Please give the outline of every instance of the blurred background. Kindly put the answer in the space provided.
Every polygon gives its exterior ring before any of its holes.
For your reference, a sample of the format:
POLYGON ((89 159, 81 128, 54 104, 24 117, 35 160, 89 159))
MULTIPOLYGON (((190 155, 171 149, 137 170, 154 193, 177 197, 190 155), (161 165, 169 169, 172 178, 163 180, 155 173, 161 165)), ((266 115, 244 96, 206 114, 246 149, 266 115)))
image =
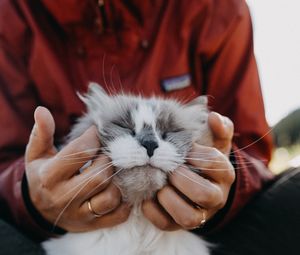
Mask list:
POLYGON ((270 168, 277 173, 291 166, 300 166, 300 0, 247 0, 251 13, 254 29, 254 38, 255 52, 258 64, 261 80, 266 110, 266 114, 269 125, 273 128, 273 134, 276 147, 273 153, 273 158, 270 164, 270 168))

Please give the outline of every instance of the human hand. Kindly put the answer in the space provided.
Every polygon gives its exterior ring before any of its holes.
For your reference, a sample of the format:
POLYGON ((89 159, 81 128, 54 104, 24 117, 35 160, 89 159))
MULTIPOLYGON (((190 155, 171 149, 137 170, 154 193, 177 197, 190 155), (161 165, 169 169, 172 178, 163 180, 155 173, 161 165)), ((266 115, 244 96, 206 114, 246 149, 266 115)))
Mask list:
POLYGON ((186 162, 191 165, 194 169, 198 169, 199 173, 192 171, 186 166, 181 166, 172 173, 169 177, 169 184, 162 188, 157 195, 157 202, 153 200, 148 200, 143 203, 143 213, 154 225, 163 230, 174 230, 182 228, 187 229, 193 229, 199 227, 203 221, 207 220, 213 217, 219 210, 225 206, 231 186, 235 179, 235 173, 234 168, 229 160, 229 154, 231 149, 233 133, 233 124, 228 118, 213 112, 209 114, 208 121, 213 134, 213 147, 209 147, 196 144, 193 145, 192 149, 187 156, 186 162))
POLYGON ((66 145, 61 151, 57 152, 53 144, 53 137, 55 129, 54 121, 50 112, 45 107, 38 107, 34 113, 35 122, 25 154, 25 165, 30 197, 34 206, 46 220, 68 231, 75 232, 87 231, 100 228, 113 226, 125 221, 129 215, 130 209, 127 205, 121 202, 121 194, 118 188, 111 182, 113 170, 111 162, 106 156, 97 154, 100 147, 99 139, 97 137, 97 132, 95 127, 90 128, 78 138, 66 145), (79 174, 79 169, 85 165, 90 159, 93 159, 92 164, 79 174), (96 217, 91 211, 88 205, 88 200, 96 213, 102 216, 96 217))

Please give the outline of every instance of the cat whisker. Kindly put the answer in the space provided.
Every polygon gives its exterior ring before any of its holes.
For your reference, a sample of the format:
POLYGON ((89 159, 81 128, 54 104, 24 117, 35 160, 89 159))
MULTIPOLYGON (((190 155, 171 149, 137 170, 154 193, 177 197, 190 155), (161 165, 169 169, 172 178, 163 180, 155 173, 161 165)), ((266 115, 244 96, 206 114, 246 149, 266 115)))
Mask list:
POLYGON ((104 52, 102 60, 102 74, 103 78, 102 76, 104 83, 104 84, 107 90, 109 91, 109 87, 106 81, 105 72, 105 61, 106 55, 104 52))
MULTIPOLYGON (((91 159, 91 156, 87 156, 89 155, 85 156, 74 157, 66 158, 60 160, 66 161, 81 160, 85 160, 86 158, 86 162, 87 161, 91 159)), ((101 153, 94 154, 93 158, 95 158, 104 154, 105 153, 99 152, 101 153)))
MULTIPOLYGON (((187 153, 191 156, 207 156, 211 158, 212 158, 212 155, 208 153, 204 153, 190 152, 191 153, 187 153)), ((228 155, 232 155, 236 158, 243 158, 244 160, 244 156, 242 154, 238 155, 235 155, 233 152, 228 155)), ((264 160, 262 161, 266 161, 268 160, 264 160)), ((236 151, 237 153, 237 150, 236 151)))
POLYGON ((79 160, 71 162, 63 162, 62 165, 71 165, 82 164, 87 163, 91 160, 87 159, 85 160, 79 160))
POLYGON ((195 183, 201 186, 206 187, 205 185, 199 182, 197 182, 197 181, 182 173, 178 171, 177 172, 178 174, 182 176, 195 183))
MULTIPOLYGON (((69 161, 80 159, 84 160, 85 159, 89 159, 92 157, 87 155, 86 156, 72 157, 70 157, 74 155, 68 154, 70 155, 66 155, 62 157, 59 157, 60 160, 69 161)), ((98 153, 97 153, 93 156, 96 157, 104 154, 106 153, 100 152, 98 153)), ((111 155, 107 153, 106 155, 111 156, 111 155)), ((137 150, 132 150, 132 152, 134 152, 137 150)), ((129 153, 131 153, 131 151, 126 151, 129 153)), ((78 154, 80 154, 83 152, 78 152, 78 154)), ((82 151, 85 152, 89 152, 87 151, 82 151)), ((127 156, 125 157, 129 157, 131 156, 127 156)))
MULTIPOLYGON (((70 205, 78 195, 92 180, 94 178, 98 175, 102 173, 102 172, 110 167, 109 165, 108 167, 107 167, 101 171, 92 176, 93 177, 88 179, 90 180, 86 181, 86 182, 74 195, 62 210, 56 219, 53 225, 53 227, 54 229, 57 225, 60 219, 65 211, 70 205)), ((102 184, 107 181, 106 179, 104 182, 100 182, 102 183, 96 187, 98 187, 102 185, 102 184)))
POLYGON ((199 158, 194 158, 186 157, 188 158, 184 158, 184 160, 190 160, 199 161, 210 162, 221 163, 224 161, 210 159, 198 157, 199 158))
MULTIPOLYGON (((242 165, 246 164, 253 165, 253 162, 251 161, 241 154, 242 155, 234 155, 234 158, 237 159, 241 159, 245 162, 241 162, 241 163, 237 161, 238 162, 235 162, 236 165, 240 164, 244 164, 242 165)), ((265 159, 256 159, 264 163, 266 163, 269 161, 265 159)), ((205 160, 212 160, 212 157, 210 156, 208 157, 206 157, 205 160)), ((203 158, 199 157, 199 160, 204 160, 203 158)), ((184 158, 187 159, 189 158, 184 158)), ((195 158, 190 158, 193 159, 195 158)))
POLYGON ((98 167, 95 167, 93 170, 99 169, 100 171, 96 173, 91 176, 90 176, 85 179, 80 183, 73 187, 67 192, 59 198, 56 202, 58 202, 64 198, 66 196, 71 193, 75 190, 82 185, 84 185, 86 181, 88 181, 87 185, 89 182, 89 181, 98 175, 102 173, 106 170, 112 166, 114 165, 110 162, 110 163, 102 165, 98 167), (105 167, 103 168, 101 170, 101 167, 105 167))
MULTIPOLYGON (((117 168, 121 165, 122 165, 123 162, 121 161, 114 161, 113 164, 114 167, 117 168)), ((134 166, 132 166, 125 168, 123 169, 131 168, 135 166, 135 168, 136 167, 140 165, 135 165, 133 164, 136 164, 140 162, 136 161, 131 161, 130 163, 133 165, 134 165, 134 166)))
POLYGON ((57 155, 58 159, 63 159, 74 156, 79 155, 83 153, 87 153, 97 151, 101 148, 92 148, 90 149, 86 149, 88 150, 81 151, 74 153, 73 153, 66 155, 62 156, 58 156, 57 155))
POLYGON ((86 195, 88 197, 99 187, 103 184, 108 181, 123 170, 126 168, 121 168, 105 180, 99 184, 86 195))
POLYGON ((245 150, 247 148, 248 148, 261 140, 272 132, 274 128, 272 128, 262 136, 253 142, 249 144, 248 145, 233 151, 230 153, 234 153, 245 150))
MULTIPOLYGON (((199 168, 201 167, 192 166, 193 169, 192 170, 199 170, 199 172, 204 171, 202 170, 207 171, 214 171, 218 172, 219 170, 219 172, 228 171, 228 169, 226 168, 213 168, 203 167, 199 168)), ((235 167, 235 170, 243 169, 247 166, 241 166, 239 167, 235 167)), ((191 169, 185 165, 180 165, 187 169, 191 170, 191 169)))
POLYGON ((120 75, 118 68, 116 68, 118 75, 118 79, 121 90, 122 92, 123 90, 123 86, 120 75))
MULTIPOLYGON (((183 158, 186 160, 192 160, 196 161, 211 162, 218 163, 222 163, 223 161, 218 160, 214 160, 203 158, 183 158)), ((235 165, 253 165, 253 162, 246 162, 238 163, 240 162, 235 162, 235 165)), ((262 162, 264 162, 264 160, 259 160, 262 162)))

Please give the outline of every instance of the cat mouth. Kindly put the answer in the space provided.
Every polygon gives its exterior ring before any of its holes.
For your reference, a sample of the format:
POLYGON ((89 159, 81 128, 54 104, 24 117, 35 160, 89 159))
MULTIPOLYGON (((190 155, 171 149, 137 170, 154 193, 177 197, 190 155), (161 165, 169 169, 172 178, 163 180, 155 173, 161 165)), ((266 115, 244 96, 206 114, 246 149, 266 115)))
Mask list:
POLYGON ((150 170, 158 170, 162 172, 166 172, 165 171, 157 166, 150 162, 140 165, 137 165, 131 168, 144 168, 150 170))
POLYGON ((160 171, 163 173, 171 172, 172 170, 176 168, 178 164, 171 164, 168 162, 160 162, 148 159, 149 160, 140 160, 139 162, 135 161, 119 162, 115 161, 115 163, 113 160, 113 165, 118 169, 134 169, 134 168, 138 169, 143 170, 143 168, 147 169, 147 171, 160 171))

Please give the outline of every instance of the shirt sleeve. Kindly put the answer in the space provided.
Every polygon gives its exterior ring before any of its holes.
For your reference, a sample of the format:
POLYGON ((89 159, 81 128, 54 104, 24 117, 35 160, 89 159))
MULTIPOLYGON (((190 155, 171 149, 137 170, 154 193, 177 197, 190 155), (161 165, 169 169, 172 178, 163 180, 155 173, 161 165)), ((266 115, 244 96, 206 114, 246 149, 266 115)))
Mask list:
POLYGON ((28 233, 34 238, 46 237, 47 233, 35 221, 28 211, 22 192, 22 185, 25 169, 23 156, 33 124, 33 118, 32 113, 37 105, 38 101, 33 83, 29 78, 26 60, 30 51, 28 39, 30 31, 28 31, 25 24, 21 18, 10 4, 3 4, 0 14, 0 118, 1 120, 0 131, 0 202, 1 206, 0 215, 21 229, 28 233))
POLYGON ((206 231, 209 231, 222 226, 236 215, 262 188, 273 176, 271 172, 267 169, 267 165, 270 159, 272 144, 269 129, 265 117, 264 107, 257 68, 253 48, 253 38, 251 20, 247 4, 243 1, 215 1, 217 6, 211 6, 208 10, 208 16, 204 31, 201 35, 199 41, 198 53, 204 72, 204 82, 203 93, 207 94, 209 98, 212 110, 227 116, 233 121, 235 129, 233 143, 234 143, 231 155, 231 160, 235 168, 236 174, 236 180, 232 187, 227 204, 207 225, 206 231))

